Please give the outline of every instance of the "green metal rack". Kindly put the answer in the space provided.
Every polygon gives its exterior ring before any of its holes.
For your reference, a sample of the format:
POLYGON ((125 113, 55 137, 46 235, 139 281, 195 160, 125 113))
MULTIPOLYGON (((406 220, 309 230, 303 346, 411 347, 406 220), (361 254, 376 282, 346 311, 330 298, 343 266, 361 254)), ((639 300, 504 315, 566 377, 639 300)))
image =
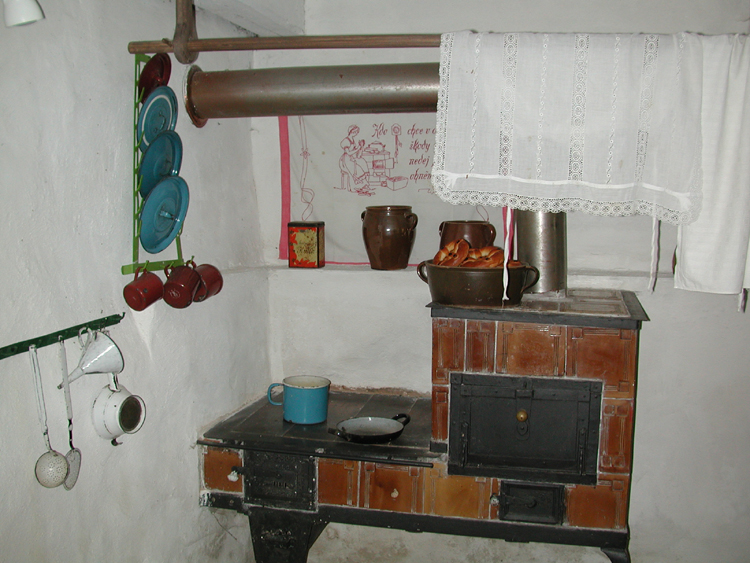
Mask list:
POLYGON ((138 86, 140 75, 144 65, 152 58, 142 54, 135 54, 134 101, 133 111, 134 115, 133 140, 133 185, 132 189, 133 209, 132 226, 133 230, 132 247, 132 263, 121 266, 121 274, 126 275, 133 274, 139 269, 143 271, 155 271, 162 270, 168 266, 177 266, 186 264, 183 258, 180 236, 182 228, 175 238, 177 258, 169 260, 140 262, 140 239, 141 223, 140 216, 144 201, 140 195, 140 181, 138 173, 142 157, 139 147, 141 140, 138 136, 137 128, 141 107, 141 101, 138 86))

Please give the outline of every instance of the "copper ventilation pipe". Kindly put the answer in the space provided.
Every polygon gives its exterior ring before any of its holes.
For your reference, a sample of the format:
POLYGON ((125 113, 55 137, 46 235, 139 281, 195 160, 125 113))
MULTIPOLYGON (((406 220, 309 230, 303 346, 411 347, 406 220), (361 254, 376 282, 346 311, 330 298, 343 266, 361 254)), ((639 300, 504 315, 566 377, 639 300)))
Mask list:
POLYGON ((203 126, 208 119, 221 118, 302 115, 312 115, 419 112, 436 112, 439 81, 439 63, 408 63, 402 64, 277 68, 205 72, 196 66, 191 67, 186 80, 185 102, 187 111, 196 126, 203 126))

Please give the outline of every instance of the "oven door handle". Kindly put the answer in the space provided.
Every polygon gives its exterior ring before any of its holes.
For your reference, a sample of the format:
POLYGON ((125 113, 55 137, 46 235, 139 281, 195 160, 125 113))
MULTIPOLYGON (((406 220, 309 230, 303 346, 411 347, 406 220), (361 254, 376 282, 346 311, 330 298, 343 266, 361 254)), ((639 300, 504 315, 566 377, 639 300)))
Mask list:
POLYGON ((517 389, 515 394, 516 396, 515 414, 516 420, 516 439, 520 441, 524 441, 528 440, 530 436, 532 404, 533 396, 533 390, 529 389, 517 389))

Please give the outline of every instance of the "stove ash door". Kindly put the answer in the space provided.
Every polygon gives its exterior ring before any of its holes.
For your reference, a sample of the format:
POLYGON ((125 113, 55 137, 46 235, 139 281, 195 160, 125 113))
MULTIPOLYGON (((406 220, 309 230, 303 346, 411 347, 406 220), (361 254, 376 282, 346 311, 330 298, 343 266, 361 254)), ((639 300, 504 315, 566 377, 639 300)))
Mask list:
POLYGON ((536 377, 451 373, 449 440, 449 473, 544 482, 596 484, 602 385, 601 381, 536 377))

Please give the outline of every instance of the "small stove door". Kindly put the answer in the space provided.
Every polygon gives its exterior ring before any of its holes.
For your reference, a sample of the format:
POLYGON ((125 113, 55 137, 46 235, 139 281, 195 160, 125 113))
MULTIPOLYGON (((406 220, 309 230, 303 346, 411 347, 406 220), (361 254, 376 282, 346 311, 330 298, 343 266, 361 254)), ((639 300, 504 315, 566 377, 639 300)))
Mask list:
POLYGON ((596 483, 596 477, 602 382, 589 380, 451 373, 449 452, 449 469, 452 473, 566 483, 596 483))

